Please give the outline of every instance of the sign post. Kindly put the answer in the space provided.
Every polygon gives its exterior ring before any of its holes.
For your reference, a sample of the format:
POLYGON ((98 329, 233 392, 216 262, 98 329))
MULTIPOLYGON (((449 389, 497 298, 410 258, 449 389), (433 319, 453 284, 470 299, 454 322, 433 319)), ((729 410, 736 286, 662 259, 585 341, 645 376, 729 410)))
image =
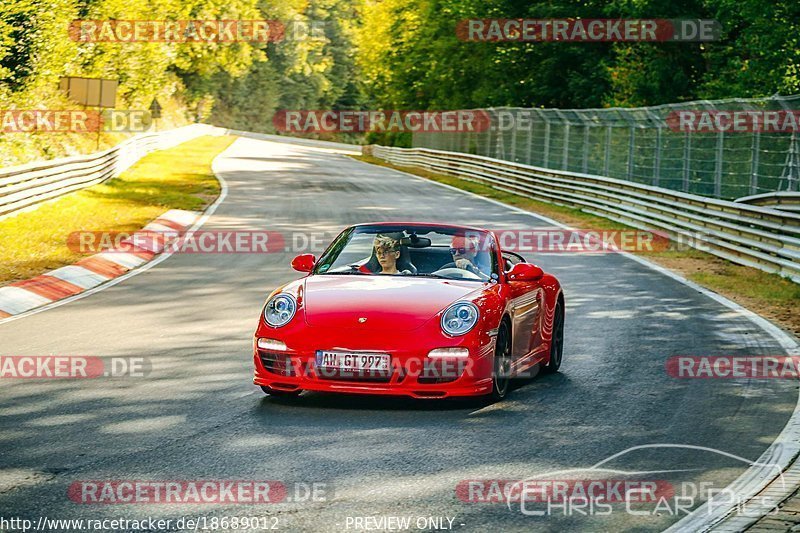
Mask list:
MULTIPOLYGON (((86 107, 98 107, 98 119, 102 108, 112 109, 115 107, 118 84, 118 80, 96 78, 74 77, 62 77, 60 80, 60 89, 66 93, 69 99, 86 107)), ((102 124, 98 123, 96 146, 98 150, 99 148, 101 125, 102 124)))
POLYGON ((161 114, 162 108, 158 102, 157 99, 153 99, 153 100, 149 108, 150 115, 153 122, 154 129, 157 131, 157 124, 156 119, 161 119, 161 114))

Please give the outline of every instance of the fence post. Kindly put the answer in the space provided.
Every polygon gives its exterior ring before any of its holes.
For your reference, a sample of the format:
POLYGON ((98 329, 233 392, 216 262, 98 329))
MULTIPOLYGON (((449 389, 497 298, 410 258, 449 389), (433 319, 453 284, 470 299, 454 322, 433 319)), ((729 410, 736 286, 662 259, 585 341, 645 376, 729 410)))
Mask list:
POLYGON ((659 186, 660 178, 661 153, 662 147, 662 128, 658 125, 656 133, 656 145, 654 161, 654 165, 653 186, 659 186))
POLYGON ((532 148, 533 136, 533 132, 535 124, 533 118, 534 117, 530 117, 529 124, 528 137, 526 149, 526 163, 531 166, 532 148))
POLYGON ((690 167, 691 145, 691 139, 692 139, 690 131, 686 131, 684 135, 684 142, 683 165, 683 192, 689 192, 690 167))
POLYGON ((635 131, 635 127, 630 125, 629 142, 628 158, 627 179, 632 182, 633 176, 633 159, 634 153, 635 131))
POLYGON ((718 134, 717 139, 714 184, 714 198, 721 198, 722 171, 724 152, 723 150, 724 146, 724 132, 720 131, 718 134))
POLYGON ((512 115, 514 118, 514 123, 512 128, 511 137, 511 156, 509 159, 510 161, 517 162, 516 148, 517 142, 517 115, 516 110, 512 115))
POLYGON ((611 148, 612 128, 611 124, 606 127, 606 132, 604 160, 604 171, 603 175, 609 178, 610 168, 610 156, 611 148))
POLYGON ((545 118, 545 129, 544 152, 544 167, 549 167, 550 146, 551 126, 549 119, 545 118))
POLYGON ((789 191, 796 191, 797 189, 798 174, 800 170, 798 167, 798 159, 800 158, 800 154, 798 154, 797 139, 796 131, 793 131, 791 140, 792 144, 792 155, 793 153, 791 168, 791 172, 789 182, 789 191))
POLYGON ((570 123, 568 121, 565 123, 564 130, 563 148, 562 159, 562 170, 568 170, 569 150, 570 127, 570 123))
POLYGON ((662 135, 662 122, 658 115, 650 108, 646 108, 646 111, 649 125, 655 125, 656 131, 656 143, 653 158, 653 167, 652 186, 659 186, 661 169, 662 135))
POLYGON ((753 135, 751 164, 750 187, 750 194, 752 195, 757 194, 758 186, 758 171, 760 152, 760 132, 756 131, 753 135))
MULTIPOLYGON (((502 131, 500 127, 500 122, 498 119, 497 126, 496 136, 495 143, 495 151, 493 157, 497 159, 507 159, 504 157, 505 153, 505 146, 502 131)), ((500 117, 500 113, 496 116, 500 117)), ((499 112, 502 113, 502 110, 499 112)))
POLYGON ((480 155, 491 157, 491 151, 492 133, 495 127, 496 119, 495 115, 492 110, 488 110, 491 117, 489 127, 487 131, 485 149, 483 154, 480 155))
POLYGON ((582 170, 584 174, 588 174, 588 166, 589 148, 590 126, 584 123, 584 131, 583 154, 583 161, 582 170))

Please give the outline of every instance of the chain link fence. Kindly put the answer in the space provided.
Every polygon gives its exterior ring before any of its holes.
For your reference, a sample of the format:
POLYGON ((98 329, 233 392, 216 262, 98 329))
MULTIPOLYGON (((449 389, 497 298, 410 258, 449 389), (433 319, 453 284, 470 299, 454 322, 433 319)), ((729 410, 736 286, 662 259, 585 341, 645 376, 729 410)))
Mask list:
POLYGON ((434 132, 414 133, 412 146, 481 155, 545 168, 599 175, 716 198, 729 199, 779 191, 797 191, 800 178, 800 150, 797 130, 776 132, 752 128, 748 131, 686 131, 676 127, 675 116, 679 111, 706 112, 711 116, 718 113, 744 111, 756 114, 772 111, 783 112, 784 117, 797 109, 800 95, 759 99, 734 99, 692 102, 636 108, 577 109, 496 108, 486 110, 492 118, 491 127, 484 131, 449 133, 434 132))

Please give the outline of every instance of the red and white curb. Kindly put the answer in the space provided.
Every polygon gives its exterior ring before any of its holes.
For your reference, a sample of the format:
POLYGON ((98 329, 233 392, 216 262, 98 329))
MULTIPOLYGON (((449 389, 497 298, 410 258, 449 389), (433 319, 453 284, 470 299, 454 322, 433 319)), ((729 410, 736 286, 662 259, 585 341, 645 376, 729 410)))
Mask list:
POLYGON ((125 252, 107 251, 82 259, 74 264, 51 271, 28 280, 15 282, 0 288, 0 319, 11 317, 91 289, 141 266, 160 254, 170 242, 190 229, 200 216, 200 213, 175 209, 166 212, 121 243, 126 245, 133 239, 136 243, 135 252, 125 252))

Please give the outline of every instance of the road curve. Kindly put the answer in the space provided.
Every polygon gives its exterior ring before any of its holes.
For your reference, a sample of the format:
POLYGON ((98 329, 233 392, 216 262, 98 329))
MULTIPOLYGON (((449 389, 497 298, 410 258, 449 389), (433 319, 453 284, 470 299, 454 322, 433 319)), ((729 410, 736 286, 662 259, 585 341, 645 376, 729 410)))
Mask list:
MULTIPOLYGON (((672 355, 771 355, 783 353, 776 341, 746 318, 702 294, 633 260, 614 254, 553 254, 528 257, 560 278, 568 302, 563 372, 523 382, 504 403, 487 406, 473 401, 437 402, 308 394, 293 402, 267 398, 251 384, 251 336, 264 298, 274 287, 299 276, 288 267, 292 254, 177 254, 151 269, 86 298, 0 325, 0 355, 146 356, 152 368, 147 378, 68 380, 4 380, 0 389, 0 506, 3 516, 35 518, 129 518, 199 516, 275 516, 279 530, 343 531, 357 517, 454 517, 452 527, 464 531, 565 530, 660 530, 679 519, 679 515, 635 516, 618 509, 609 515, 528 516, 513 506, 461 502, 454 488, 466 479, 518 479, 567 469, 586 468, 633 446, 662 443, 709 447, 751 460, 757 459, 784 427, 797 402, 797 384, 788 380, 676 380, 666 375, 664 361, 672 355), (79 505, 67 499, 67 487, 77 480, 120 480, 258 479, 330 483, 328 501, 267 505, 79 505)), ((241 138, 216 160, 215 169, 228 185, 228 195, 203 228, 211 230, 267 230, 334 234, 351 223, 379 220, 416 220, 461 223, 498 229, 518 229, 547 226, 541 220, 445 187, 313 148, 241 138)), ((711 451, 683 448, 634 450, 613 461, 617 470, 682 471, 654 475, 671 483, 707 481, 722 488, 745 470, 748 465, 711 451)))

